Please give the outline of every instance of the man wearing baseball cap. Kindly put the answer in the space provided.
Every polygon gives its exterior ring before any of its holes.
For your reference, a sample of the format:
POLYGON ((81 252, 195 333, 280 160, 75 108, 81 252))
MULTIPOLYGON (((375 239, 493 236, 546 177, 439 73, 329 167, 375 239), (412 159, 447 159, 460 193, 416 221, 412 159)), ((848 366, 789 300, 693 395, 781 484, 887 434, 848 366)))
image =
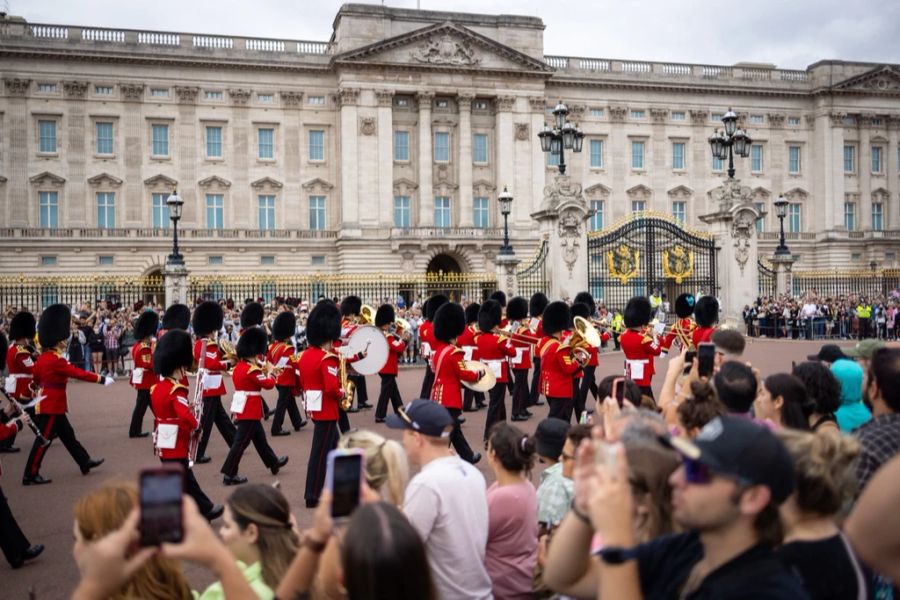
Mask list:
POLYGON ((387 415, 387 427, 403 430, 403 445, 411 462, 421 470, 409 483, 406 490, 403 511, 424 540, 438 598, 445 600, 479 600, 492 598, 492 584, 484 565, 488 528, 488 513, 485 481, 479 470, 450 451, 449 442, 455 421, 446 408, 431 400, 417 399, 400 408, 397 414, 387 415))
POLYGON ((553 589, 565 592, 585 575, 568 566, 578 551, 585 552, 595 530, 605 545, 594 553, 600 559, 594 572, 598 584, 594 591, 599 598, 681 598, 690 600, 729 598, 799 599, 808 597, 801 580, 786 568, 773 551, 781 536, 778 508, 794 490, 793 460, 784 446, 769 429, 739 417, 724 416, 711 420, 693 441, 682 438, 664 438, 664 442, 680 453, 683 463, 671 476, 673 519, 685 532, 665 536, 635 546, 632 496, 624 450, 616 451, 617 467, 594 466, 594 453, 590 443, 583 443, 578 452, 575 477, 576 499, 551 547, 545 578, 553 589))

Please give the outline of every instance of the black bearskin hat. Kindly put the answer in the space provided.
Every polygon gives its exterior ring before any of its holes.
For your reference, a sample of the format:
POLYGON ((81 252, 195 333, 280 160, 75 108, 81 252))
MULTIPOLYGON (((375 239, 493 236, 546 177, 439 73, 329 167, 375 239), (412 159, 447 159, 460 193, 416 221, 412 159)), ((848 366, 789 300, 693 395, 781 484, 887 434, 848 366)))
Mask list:
POLYGON ((264 307, 259 302, 248 302, 241 311, 240 320, 241 330, 262 325, 264 317, 264 307))
POLYGON ((449 302, 449 299, 444 294, 435 294, 428 299, 425 305, 425 313, 426 319, 433 322, 438 309, 445 303, 449 302))
POLYGON ((389 304, 383 304, 378 308, 376 312, 374 325, 377 327, 393 323, 396 317, 394 307, 389 304))
POLYGON ((341 316, 352 316, 361 314, 362 301, 360 297, 353 295, 349 295, 343 299, 340 305, 341 316))
POLYGON ((224 320, 224 315, 222 307, 216 301, 205 301, 195 308, 193 314, 192 323, 194 334, 200 337, 204 337, 214 332, 218 332, 222 327, 224 320))
POLYGON ((190 324, 191 318, 191 311, 185 304, 174 304, 166 309, 162 319, 162 328, 168 330, 187 330, 190 324))
POLYGON ((468 305, 465 309, 465 318, 467 324, 477 323, 478 319, 478 314, 480 310, 481 306, 478 302, 473 302, 468 305))
POLYGON ((507 297, 505 293, 501 290, 497 290, 490 295, 489 299, 497 302, 501 307, 501 308, 506 307, 507 303, 507 297))
POLYGON ((478 314, 478 327, 480 331, 486 333, 491 331, 500 324, 502 317, 502 308, 498 301, 490 299, 482 304, 478 314))
POLYGON ((555 301, 547 305, 543 312, 543 330, 545 334, 549 336, 565 330, 570 326, 571 318, 569 307, 563 301, 555 301))
POLYGON ((579 301, 574 303, 570 308, 570 313, 574 323, 575 316, 581 317, 586 319, 590 319, 592 314, 590 310, 590 306, 588 304, 579 301))
POLYGON ((317 303, 309 314, 307 321, 306 331, 308 341, 311 346, 321 346, 327 342, 339 339, 341 334, 341 317, 340 312, 335 303, 329 300, 322 300, 317 303))
POLYGON ((686 318, 692 315, 694 311, 695 299, 692 294, 683 293, 676 298, 675 305, 675 313, 680 318, 686 318))
POLYGON ((296 331, 296 317, 294 313, 290 311, 283 311, 276 316, 271 326, 273 339, 277 341, 283 341, 293 336, 296 331))
POLYGON ((703 296, 697 300, 694 309, 694 318, 698 325, 702 327, 713 327, 718 320, 719 307, 716 298, 712 296, 703 296))
POLYGON ((518 296, 509 300, 507 307, 507 318, 512 321, 522 321, 526 319, 528 315, 528 302, 524 297, 518 296))
POLYGON ((71 312, 67 305, 59 304, 54 304, 43 311, 40 317, 38 328, 38 334, 40 343, 43 349, 49 349, 55 347, 59 342, 69 339, 71 328, 71 312))
POLYGON ((190 369, 194 362, 191 337, 185 330, 173 329, 160 338, 156 345, 153 356, 153 369, 156 374, 168 378, 178 368, 190 369))
POLYGON ((465 312, 461 305, 456 303, 447 301, 442 303, 434 315, 433 321, 434 325, 433 331, 436 339, 448 343, 452 340, 460 335, 466 329, 465 316, 465 312))
POLYGON ((155 334, 159 323, 159 317, 157 313, 152 310, 142 312, 136 321, 134 328, 134 336, 136 340, 142 340, 155 334))
POLYGON ((547 296, 542 292, 536 292, 531 296, 529 304, 529 313, 531 317, 538 317, 542 316, 544 311, 549 303, 547 296))
POLYGON ((9 324, 9 339, 14 341, 22 338, 33 339, 36 333, 36 319, 32 313, 25 311, 21 311, 14 315, 9 324))
POLYGON ((0 332, 0 371, 6 368, 6 356, 9 345, 6 335, 0 332))
POLYGON ((236 345, 236 354, 239 359, 250 358, 266 354, 268 343, 268 338, 265 330, 259 327, 252 327, 242 333, 236 345))
POLYGON ((643 326, 649 323, 652 311, 649 299, 644 296, 635 296, 629 300, 625 308, 623 316, 625 326, 630 328, 643 326))
POLYGON ((589 312, 589 316, 594 314, 596 311, 596 304, 591 294, 587 291, 583 291, 576 294, 574 298, 573 303, 582 303, 588 306, 589 312))

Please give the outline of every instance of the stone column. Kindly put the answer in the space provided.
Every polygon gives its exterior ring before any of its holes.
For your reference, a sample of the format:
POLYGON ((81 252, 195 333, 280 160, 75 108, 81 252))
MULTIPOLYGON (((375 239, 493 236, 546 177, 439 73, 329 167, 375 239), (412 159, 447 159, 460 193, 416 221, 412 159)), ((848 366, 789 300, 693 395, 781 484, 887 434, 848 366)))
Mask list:
MULTIPOLYGON (((341 186, 341 212, 344 229, 359 230, 359 203, 357 183, 359 173, 357 127, 359 90, 351 88, 343 88, 339 90, 340 116, 341 186)), ((330 143, 337 143, 336 139, 330 143)))
MULTIPOLYGON (((144 133, 148 127, 143 112, 143 96, 144 88, 143 84, 120 84, 120 90, 125 103, 125 108, 117 126, 120 127, 116 140, 122 142, 120 147, 115 148, 117 156, 121 156, 124 167, 124 182, 122 186, 124 207, 124 227, 143 227, 152 222, 151 211, 151 197, 143 182, 145 178, 157 175, 161 170, 142 174, 143 159, 150 153, 150 146, 144 133)), ((195 200, 194 181, 188 183, 189 189, 183 189, 180 195, 187 200, 183 212, 194 214, 195 210, 188 211, 189 206, 187 198, 195 200)), ((177 173, 171 172, 173 177, 180 177, 177 173)))
POLYGON ((515 106, 515 96, 498 96, 496 100, 495 147, 496 165, 496 182, 498 190, 502 190, 504 185, 515 189, 514 162, 514 140, 512 111, 515 106))
POLYGON ((722 313, 721 323, 737 328, 742 322, 742 310, 744 305, 753 304, 758 294, 758 250, 755 224, 760 215, 753 202, 751 189, 735 179, 726 181, 711 192, 714 212, 700 217, 701 221, 709 225, 710 232, 715 236, 717 249, 716 265, 717 293, 722 313))
MULTIPOLYGON (((228 89, 228 95, 232 102, 231 126, 233 143, 231 158, 234 168, 229 171, 234 177, 228 177, 232 184, 226 197, 225 215, 231 215, 224 221, 232 227, 236 227, 240 224, 251 227, 258 223, 257 208, 257 200, 251 192, 249 175, 251 158, 258 156, 257 133, 249 115, 248 103, 252 92, 245 88, 228 89)), ((181 124, 178 130, 187 133, 181 140, 181 151, 191 152, 187 145, 191 145, 195 154, 197 134, 193 124, 197 121, 196 116, 190 122, 181 124)), ((283 130, 275 130, 275 145, 280 146, 278 136, 283 134, 283 130)), ((200 164, 201 160, 195 159, 192 164, 200 164)))
POLYGON ((431 110, 434 93, 429 91, 424 91, 417 94, 419 112, 418 131, 419 135, 418 152, 418 169, 419 215, 417 225, 421 227, 433 226, 434 222, 432 169, 433 161, 431 110))
POLYGON ((546 182, 545 165, 546 157, 541 148, 540 141, 537 136, 543 129, 545 122, 544 117, 546 102, 544 96, 533 96, 528 98, 531 114, 530 149, 532 158, 530 179, 531 187, 531 201, 527 206, 522 202, 521 212, 514 210, 515 220, 515 225, 530 227, 531 223, 530 214, 539 209, 543 194, 543 190, 546 182))
MULTIPOLYGON (((154 166, 163 172, 177 169, 177 176, 182 188, 179 193, 185 201, 181 224, 186 225, 190 224, 198 228, 206 227, 205 216, 205 195, 202 191, 198 199, 198 180, 196 167, 200 162, 197 139, 196 99, 200 88, 189 86, 176 86, 175 91, 178 101, 178 112, 179 122, 170 121, 170 130, 169 149, 174 161, 154 166)), ((137 163, 133 168, 140 169, 140 153, 136 154, 137 163)), ((225 201, 229 205, 233 205, 234 201, 230 197, 225 201)), ((234 227, 234 221, 229 220, 229 226, 234 227)), ((237 142, 236 132, 233 139, 237 142)), ((222 210, 227 214, 227 207, 222 210)), ((147 125, 139 124, 142 128, 147 125)))
POLYGON ((889 127, 889 144, 886 154, 886 160, 887 186, 890 196, 887 200, 887 206, 884 206, 883 226, 885 230, 900 228, 900 185, 898 185, 898 178, 900 167, 900 133, 900 115, 892 115, 887 120, 889 127))
POLYGON ((188 304, 188 271, 185 265, 172 264, 167 262, 163 268, 163 272, 165 292, 165 306, 168 307, 175 303, 188 304))
POLYGON ((378 163, 377 173, 378 183, 378 212, 377 219, 381 226, 391 226, 393 222, 393 140, 392 109, 394 92, 390 90, 377 90, 375 94, 377 102, 377 129, 378 163))
POLYGON ((473 168, 472 145, 471 108, 474 95, 469 92, 459 93, 457 97, 459 114, 459 200, 459 227, 473 227, 473 168))
MULTIPOLYGON (((871 229, 871 202, 873 185, 871 140, 872 115, 860 115, 857 120, 859 131, 860 160, 858 166, 858 183, 859 199, 857 203, 856 226, 857 230, 871 229)), ((886 152, 882 152, 882 171, 885 171, 886 152)), ((843 217, 843 198, 840 205, 841 210, 839 214, 843 217)))
POLYGON ((776 276, 776 297, 786 294, 792 294, 792 267, 795 261, 792 254, 782 255, 775 254, 770 260, 775 268, 776 276))
POLYGON ((302 166, 301 149, 305 150, 301 136, 302 122, 303 92, 289 90, 280 92, 281 100, 284 111, 284 123, 282 127, 285 151, 284 164, 285 181, 278 200, 283 208, 283 217, 281 221, 283 229, 300 229, 305 228, 301 207, 302 206, 300 180, 302 166))
MULTIPOLYGON (((6 103, 6 120, 9 133, 9 144, 5 163, 10 171, 5 173, 7 177, 7 197, 9 204, 9 227, 39 227, 38 208, 28 209, 38 205, 37 193, 29 185, 29 177, 27 169, 29 158, 36 150, 36 142, 28 139, 29 117, 26 97, 31 84, 31 79, 3 78, 7 98, 6 103)), ((68 223, 60 219, 59 226, 67 227, 68 223)))
POLYGON ((509 299, 519 294, 516 274, 517 268, 521 261, 516 255, 508 255, 500 254, 495 258, 498 289, 506 294, 509 299))
POLYGON ((581 184, 575 183, 568 175, 556 175, 553 180, 544 190, 543 200, 539 209, 530 216, 539 222, 541 235, 547 234, 549 240, 548 267, 548 278, 550 283, 549 298, 554 299, 572 299, 577 293, 588 289, 588 262, 586 221, 589 215, 589 208, 583 195, 581 184))
MULTIPOLYGON (((66 197, 68 209, 63 212, 67 215, 66 223, 70 225, 82 224, 88 227, 96 226, 95 196, 88 189, 86 183, 86 156, 93 156, 94 152, 86 135, 85 97, 88 83, 84 81, 64 81, 63 86, 67 107, 66 161, 68 166, 66 197)), ((120 197, 116 199, 119 205, 117 226, 121 226, 123 217, 121 207, 124 199, 120 197)))

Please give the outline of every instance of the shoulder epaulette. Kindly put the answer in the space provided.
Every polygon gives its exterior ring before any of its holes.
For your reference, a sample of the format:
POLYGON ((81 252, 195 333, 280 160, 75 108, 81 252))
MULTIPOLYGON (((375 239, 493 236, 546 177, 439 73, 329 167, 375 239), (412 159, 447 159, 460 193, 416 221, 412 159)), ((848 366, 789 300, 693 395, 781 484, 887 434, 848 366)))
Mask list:
POLYGON ((171 387, 171 392, 175 392, 180 389, 184 389, 185 391, 189 391, 189 388, 179 382, 173 382, 172 389, 171 387))

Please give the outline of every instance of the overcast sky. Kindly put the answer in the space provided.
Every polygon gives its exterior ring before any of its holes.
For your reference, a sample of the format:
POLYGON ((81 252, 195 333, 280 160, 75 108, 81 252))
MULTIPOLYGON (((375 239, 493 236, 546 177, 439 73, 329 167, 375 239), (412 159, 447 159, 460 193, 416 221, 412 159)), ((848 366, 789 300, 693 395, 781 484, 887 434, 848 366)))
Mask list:
MULTIPOLYGON (((756 0, 746 1, 704 0, 543 0, 419 0, 422 9, 538 16, 546 23, 544 54, 730 65, 739 61, 773 63, 782 68, 804 68, 817 60, 832 59, 900 63, 900 0, 756 0)), ((242 3, 227 0, 0 0, 0 8, 34 22, 316 40, 328 40, 334 17, 342 2, 335 0, 256 0, 242 3)), ((387 6, 416 8, 416 0, 387 0, 387 6)))

